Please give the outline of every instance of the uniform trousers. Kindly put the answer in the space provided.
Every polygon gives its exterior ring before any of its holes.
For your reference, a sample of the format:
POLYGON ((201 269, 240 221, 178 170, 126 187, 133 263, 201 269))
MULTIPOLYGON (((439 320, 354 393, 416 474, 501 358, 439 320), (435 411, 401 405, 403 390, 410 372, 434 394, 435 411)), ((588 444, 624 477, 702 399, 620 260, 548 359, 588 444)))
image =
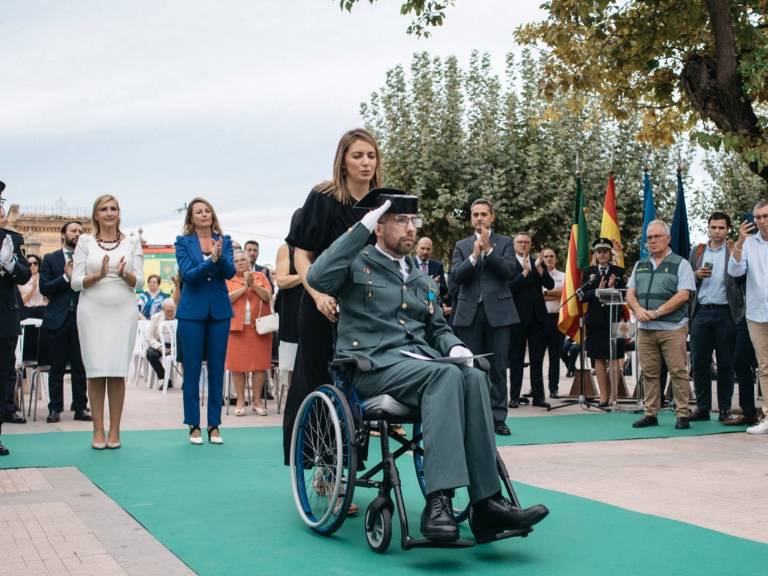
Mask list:
POLYGON ((206 360, 209 395, 207 409, 207 426, 216 428, 221 422, 221 410, 223 402, 223 386, 225 357, 231 319, 218 320, 209 318, 204 320, 196 320, 178 319, 178 325, 182 338, 184 366, 183 388, 184 408, 184 423, 191 426, 200 426, 200 403, 199 386, 202 362, 206 360))
POLYGON ((362 398, 386 394, 409 406, 420 409, 423 435, 424 457, 424 470, 427 493, 467 486, 472 504, 500 491, 500 482, 496 462, 496 449, 489 394, 490 382, 482 371, 468 366, 428 362, 412 359, 405 359, 389 367, 355 375, 354 386, 362 398))
MULTIPOLYGON (((14 337, 0 338, 0 398, 5 398, 6 393, 6 389, 9 371, 13 368, 12 364, 16 359, 14 353, 18 336, 12 336, 14 337)), ((0 432, 1 432, 4 413, 0 409, 0 432)))
POLYGON ((689 417, 689 410, 690 386, 688 381, 686 340, 688 332, 688 326, 672 330, 657 330, 639 329, 637 341, 639 361, 645 378, 644 391, 644 413, 649 416, 656 416, 661 408, 661 396, 659 385, 662 361, 665 361, 671 378, 676 413, 677 417, 689 417))

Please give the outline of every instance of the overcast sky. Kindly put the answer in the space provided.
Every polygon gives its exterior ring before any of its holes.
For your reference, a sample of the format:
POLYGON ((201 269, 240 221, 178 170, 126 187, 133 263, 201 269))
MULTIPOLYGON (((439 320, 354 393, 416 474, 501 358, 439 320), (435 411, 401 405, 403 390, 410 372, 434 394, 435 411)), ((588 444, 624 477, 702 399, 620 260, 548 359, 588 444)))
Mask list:
POLYGON ((414 52, 425 49, 440 56, 455 54, 466 65, 471 49, 491 52, 501 74, 504 54, 514 48, 512 32, 520 23, 543 17, 537 7, 541 0, 460 0, 449 12, 445 26, 425 40, 409 37, 405 31, 410 19, 399 15, 400 0, 381 0, 373 7, 365 0, 350 14, 339 10, 337 0, 4 0, 0 28, 0 70, 4 71, 0 93, 0 180, 6 181, 9 201, 24 205, 53 205, 61 196, 69 205, 89 209, 97 195, 110 192, 119 198, 127 228, 143 227, 149 243, 172 243, 182 218, 174 211, 197 194, 212 200, 227 231, 237 238, 255 237, 262 242, 263 261, 272 261, 293 210, 300 206, 312 185, 330 175, 333 153, 341 132, 362 124, 358 105, 383 84, 386 71, 398 64, 408 64, 414 52))

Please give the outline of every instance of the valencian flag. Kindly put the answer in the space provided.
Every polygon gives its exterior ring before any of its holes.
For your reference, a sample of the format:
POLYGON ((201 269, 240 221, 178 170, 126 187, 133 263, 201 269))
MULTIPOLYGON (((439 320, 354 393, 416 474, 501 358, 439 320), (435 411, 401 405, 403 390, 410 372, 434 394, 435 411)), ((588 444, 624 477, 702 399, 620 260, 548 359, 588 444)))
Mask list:
MULTIPOLYGON (((621 240, 617 214, 615 186, 614 176, 612 172, 609 175, 602 217, 600 237, 606 238, 616 241, 621 246, 621 240)), ((623 251, 617 250, 615 254, 614 263, 623 268, 624 262, 623 251)))
POLYGON ((677 188, 676 205, 671 226, 671 237, 670 246, 672 251, 684 258, 688 258, 691 247, 687 214, 681 172, 678 167, 677 174, 677 188))
POLYGON ((589 250, 581 178, 577 174, 576 185, 576 199, 571 228, 568 248, 564 283, 561 299, 561 307, 559 312, 558 329, 575 341, 579 342, 579 319, 582 314, 582 309, 579 299, 574 296, 581 284, 581 270, 589 265, 589 250))
POLYGON ((655 204, 649 174, 647 168, 644 170, 643 187, 644 198, 643 219, 640 252, 640 258, 646 258, 650 255, 647 246, 647 228, 649 223, 656 219, 656 215, 655 204))

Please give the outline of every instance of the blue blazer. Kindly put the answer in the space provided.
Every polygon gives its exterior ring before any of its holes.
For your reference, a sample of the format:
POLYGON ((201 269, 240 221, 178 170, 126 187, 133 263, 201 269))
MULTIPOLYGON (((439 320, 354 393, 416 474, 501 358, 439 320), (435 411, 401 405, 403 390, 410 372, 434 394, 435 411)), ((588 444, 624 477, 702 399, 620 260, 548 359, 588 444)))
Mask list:
MULTIPOLYGON (((185 320, 204 320, 210 318, 221 320, 231 318, 233 313, 225 281, 235 275, 231 237, 223 235, 222 255, 217 262, 204 258, 197 236, 193 234, 188 236, 178 236, 175 243, 176 258, 182 285, 182 291, 176 317, 185 320)), ((222 237, 214 234, 214 241, 222 237)))
POLYGON ((45 255, 40 270, 40 291, 49 300, 44 314, 42 327, 49 330, 57 330, 63 326, 71 309, 76 311, 79 300, 79 292, 73 291, 68 281, 64 278, 65 262, 64 250, 60 249, 45 255))

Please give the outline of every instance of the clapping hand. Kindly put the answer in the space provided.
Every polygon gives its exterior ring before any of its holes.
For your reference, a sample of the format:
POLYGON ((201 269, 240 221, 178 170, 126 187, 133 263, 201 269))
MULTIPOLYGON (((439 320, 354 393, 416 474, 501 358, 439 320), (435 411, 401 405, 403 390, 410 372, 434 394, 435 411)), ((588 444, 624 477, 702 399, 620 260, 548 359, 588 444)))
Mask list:
POLYGON ((4 239, 0 248, 0 263, 4 268, 8 268, 12 261, 14 254, 14 250, 13 241, 10 234, 6 234, 4 239))
POLYGON ((102 279, 106 277, 109 271, 109 266, 110 260, 109 255, 104 255, 102 260, 101 267, 99 275, 99 279, 102 279))
POLYGON ((474 242, 472 255, 474 256, 475 260, 479 259, 482 251, 482 240, 478 238, 474 242))
POLYGON ((531 270, 530 259, 527 254, 523 257, 522 265, 523 271, 523 277, 527 277, 531 270))
POLYGON ((600 281, 598 287, 598 289, 602 290, 603 289, 606 287, 606 277, 602 275, 600 277, 600 281))
POLYGON ((480 233, 480 237, 479 239, 481 243, 481 248, 483 252, 487 253, 491 251, 492 247, 490 241, 490 231, 486 228, 481 228, 480 233))
POLYGON ((246 271, 244 274, 244 278, 246 286, 247 287, 252 287, 254 282, 253 281, 253 275, 251 271, 246 271))
POLYGON ((126 263, 124 255, 123 257, 121 257, 117 265, 116 270, 117 275, 121 278, 124 278, 126 263))
POLYGON ((615 274, 611 274, 608 281, 608 287, 610 288, 614 288, 615 284, 617 278, 615 274))
POLYGON ((73 263, 71 259, 67 258, 65 262, 64 269, 64 274, 67 278, 71 280, 73 269, 73 263))
POLYGON ((214 241, 212 249, 211 258, 214 263, 218 262, 221 254, 222 248, 222 244, 223 244, 221 239, 214 241))

